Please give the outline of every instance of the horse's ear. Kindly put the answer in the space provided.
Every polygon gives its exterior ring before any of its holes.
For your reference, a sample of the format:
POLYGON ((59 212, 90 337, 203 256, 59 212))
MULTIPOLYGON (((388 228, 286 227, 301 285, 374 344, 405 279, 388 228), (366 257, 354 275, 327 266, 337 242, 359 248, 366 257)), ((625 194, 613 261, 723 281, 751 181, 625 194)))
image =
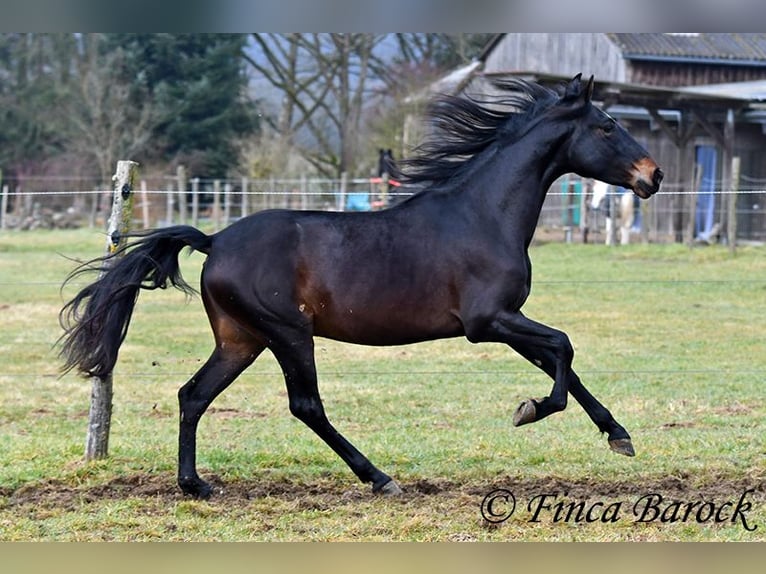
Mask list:
POLYGON ((565 90, 564 97, 565 100, 573 100, 579 98, 582 92, 581 79, 582 74, 578 73, 567 85, 565 90))
POLYGON ((585 86, 582 85, 582 74, 578 74, 567 84, 564 95, 563 100, 570 102, 578 102, 584 104, 590 103, 594 90, 594 77, 592 74, 585 86))

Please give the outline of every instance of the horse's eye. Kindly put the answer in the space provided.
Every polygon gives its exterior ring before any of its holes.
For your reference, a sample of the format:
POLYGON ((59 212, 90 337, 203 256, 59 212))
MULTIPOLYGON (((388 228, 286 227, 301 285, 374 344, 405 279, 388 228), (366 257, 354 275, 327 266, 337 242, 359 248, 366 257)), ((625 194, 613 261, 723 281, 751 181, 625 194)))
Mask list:
POLYGON ((601 129, 605 135, 609 135, 614 132, 615 128, 615 123, 613 122, 609 122, 601 126, 601 129))

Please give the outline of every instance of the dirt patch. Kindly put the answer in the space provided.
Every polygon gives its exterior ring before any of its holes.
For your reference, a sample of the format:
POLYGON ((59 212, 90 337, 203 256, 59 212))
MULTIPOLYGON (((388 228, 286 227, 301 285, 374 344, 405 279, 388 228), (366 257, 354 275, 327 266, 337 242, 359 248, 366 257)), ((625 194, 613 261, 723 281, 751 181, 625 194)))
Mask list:
MULTIPOLYGON (((451 498, 480 497, 498 488, 510 489, 518 497, 527 499, 543 493, 560 493, 576 499, 624 499, 634 497, 638 494, 658 493, 667 499, 683 500, 692 495, 711 500, 738 498, 745 490, 753 490, 752 499, 766 500, 766 473, 755 476, 734 477, 729 476, 686 474, 641 480, 640 484, 625 480, 571 480, 554 477, 526 478, 503 476, 486 481, 460 482, 443 479, 423 479, 401 483, 404 494, 397 499, 405 503, 429 497, 451 498)), ((187 499, 176 486, 174 474, 168 473, 139 473, 113 479, 103 484, 84 486, 75 486, 56 480, 22 486, 16 490, 0 489, 0 495, 10 507, 31 505, 37 508, 74 508, 84 503, 131 498, 162 499, 170 503, 187 499)), ((267 479, 230 481, 226 482, 216 475, 204 476, 214 488, 214 500, 224 503, 249 501, 270 497, 319 508, 338 506, 368 499, 372 496, 368 486, 330 478, 316 480, 311 482, 267 479)))
POLYGON ((694 428, 697 426, 696 423, 689 421, 685 421, 683 422, 673 422, 662 424, 659 428, 663 430, 666 430, 680 428, 694 428))

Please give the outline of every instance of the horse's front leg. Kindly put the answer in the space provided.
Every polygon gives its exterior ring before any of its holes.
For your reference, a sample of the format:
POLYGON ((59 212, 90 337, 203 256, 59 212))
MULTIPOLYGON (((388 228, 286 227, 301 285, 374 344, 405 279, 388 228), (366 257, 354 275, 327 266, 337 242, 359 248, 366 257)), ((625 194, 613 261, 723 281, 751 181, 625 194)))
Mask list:
POLYGON ((489 341, 505 343, 515 349, 525 349, 526 353, 521 353, 539 367, 542 367, 542 357, 548 358, 547 372, 554 380, 552 389, 549 396, 539 399, 527 399, 520 404, 513 416, 513 425, 518 426, 537 421, 566 408, 569 389, 569 378, 574 352, 568 336, 563 332, 527 318, 520 312, 505 312, 498 315, 488 326, 483 339, 489 341))
POLYGON ((541 399, 528 399, 522 402, 516 410, 513 417, 513 425, 518 426, 537 421, 566 407, 568 391, 574 396, 601 431, 607 433, 610 446, 615 452, 633 457, 634 452, 630 437, 626 430, 616 422, 611 414, 584 386, 571 367, 574 353, 570 340, 565 333, 527 318, 521 312, 500 314, 492 323, 487 335, 496 337, 492 341, 506 343, 528 360, 549 375, 554 381, 552 390, 549 396, 541 399))
MULTIPOLYGON (((614 452, 628 456, 634 456, 635 454, 629 434, 614 418, 608 409, 601 404, 585 387, 574 370, 570 369, 568 375, 568 384, 569 392, 583 408, 602 433, 607 433, 610 447, 614 452)), ((520 343, 513 346, 514 350, 552 377, 555 377, 556 365, 556 358, 552 352, 532 347, 525 343, 520 343)))

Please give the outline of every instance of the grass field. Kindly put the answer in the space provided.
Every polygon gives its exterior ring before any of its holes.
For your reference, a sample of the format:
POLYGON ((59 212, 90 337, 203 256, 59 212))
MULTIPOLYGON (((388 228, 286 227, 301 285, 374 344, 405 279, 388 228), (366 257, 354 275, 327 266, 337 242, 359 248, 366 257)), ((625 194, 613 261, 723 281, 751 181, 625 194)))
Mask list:
MULTIPOLYGON (((216 485, 216 496, 207 502, 184 498, 175 487, 177 390, 210 354, 212 341, 201 302, 174 291, 143 292, 115 372, 115 398, 109 459, 87 464, 82 461, 90 386, 72 374, 60 378, 54 344, 60 333, 56 313, 75 288, 58 289, 73 264, 67 257, 83 259, 102 254, 103 238, 92 230, 0 234, 0 540, 405 540, 409 541, 516 540, 766 540, 766 460, 764 388, 766 377, 766 248, 742 247, 735 258, 719 247, 689 249, 680 245, 620 246, 546 244, 533 246, 534 281, 526 315, 568 332, 576 349, 575 367, 586 385, 631 433, 638 455, 632 459, 614 455, 575 400, 563 413, 518 429, 510 425, 511 414, 521 399, 547 395, 552 382, 505 347, 451 340, 397 348, 368 348, 317 340, 317 358, 324 404, 335 426, 406 489, 402 497, 390 499, 373 496, 326 446, 288 412, 286 394, 276 362, 267 353, 215 402, 199 427, 200 474, 216 485), (517 511, 508 519, 493 525, 481 517, 484 496, 499 488, 513 493, 517 511)), ((183 260, 184 275, 194 284, 203 258, 197 253, 183 260)), ((507 495, 492 508, 498 515, 511 508, 507 495)))

